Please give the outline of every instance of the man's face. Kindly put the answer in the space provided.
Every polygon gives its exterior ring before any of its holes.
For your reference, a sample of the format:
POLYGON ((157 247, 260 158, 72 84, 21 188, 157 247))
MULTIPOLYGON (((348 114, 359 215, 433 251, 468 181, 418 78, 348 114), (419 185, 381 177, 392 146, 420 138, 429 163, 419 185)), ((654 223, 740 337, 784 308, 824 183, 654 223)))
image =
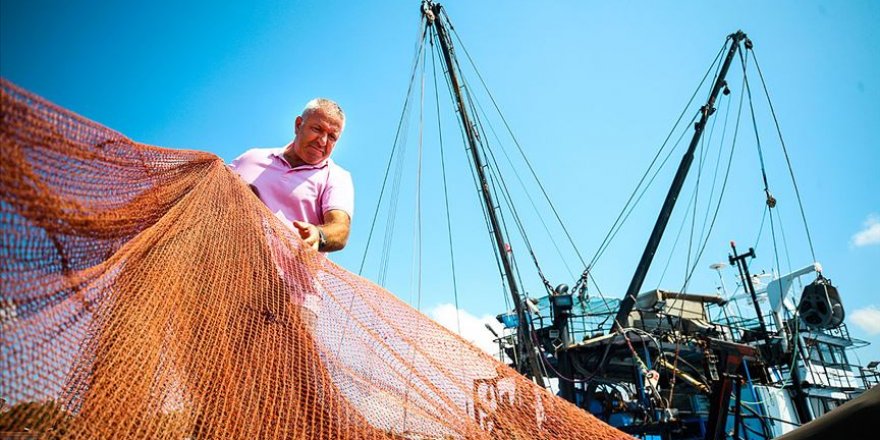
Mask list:
POLYGON ((332 116, 320 109, 316 109, 305 116, 297 116, 295 123, 295 137, 293 143, 293 152, 304 162, 311 165, 318 164, 328 158, 340 136, 343 128, 343 123, 338 117, 332 116))

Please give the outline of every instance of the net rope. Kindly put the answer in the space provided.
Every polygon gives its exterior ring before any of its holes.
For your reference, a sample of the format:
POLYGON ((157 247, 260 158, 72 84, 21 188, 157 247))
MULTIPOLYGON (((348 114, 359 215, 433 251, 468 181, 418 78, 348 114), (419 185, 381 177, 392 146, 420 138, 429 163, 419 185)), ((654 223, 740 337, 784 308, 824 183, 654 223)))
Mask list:
POLYGON ((218 156, 205 152, 165 149, 137 143, 2 80, 0 198, 0 326, 0 437, 52 438, 395 439, 615 439, 628 437, 541 388, 420 313, 375 284, 340 267, 305 246, 293 232, 279 222, 218 156))

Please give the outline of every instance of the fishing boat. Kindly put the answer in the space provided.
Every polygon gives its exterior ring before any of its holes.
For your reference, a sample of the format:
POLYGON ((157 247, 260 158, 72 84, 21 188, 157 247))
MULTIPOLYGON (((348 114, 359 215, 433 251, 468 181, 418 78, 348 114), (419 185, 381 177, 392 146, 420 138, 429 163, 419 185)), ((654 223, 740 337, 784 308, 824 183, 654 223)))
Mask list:
MULTIPOLYGON (((753 101, 754 68, 776 121, 751 39, 741 30, 728 35, 697 88, 592 258, 584 258, 506 120, 489 116, 500 111, 476 68, 477 82, 465 75, 465 59, 474 65, 442 5, 425 0, 420 9, 421 29, 403 115, 419 101, 419 162, 421 166, 427 72, 432 72, 435 99, 445 83, 488 234, 505 302, 495 337, 497 361, 370 282, 345 270, 303 245, 214 154, 172 150, 143 145, 1 79, 3 118, 1 142, 10 159, 0 163, 2 245, 0 435, 7 437, 90 438, 229 438, 522 439, 625 438, 678 439, 769 438, 798 432, 798 427, 880 391, 876 362, 852 366, 850 350, 868 344, 849 335, 843 298, 817 258, 779 124, 773 125, 792 180, 791 192, 769 184, 753 101), (600 290, 605 255, 645 194, 680 145, 687 145, 628 288, 620 293, 600 290), (736 211, 742 226, 758 223, 755 241, 720 249, 708 244, 728 188, 748 183, 730 168, 739 132, 752 120, 762 198, 758 214, 736 211), (539 243, 531 235, 513 183, 526 187, 518 170, 534 181, 542 208, 530 197, 524 199, 563 233, 563 240, 544 242, 554 247, 571 245, 577 275, 561 281, 544 273, 539 243), (684 276, 647 281, 674 213, 686 213, 671 247, 687 240, 684 276), (779 212, 782 205, 797 208, 809 252, 790 255, 779 212), (304 319, 302 303, 307 295, 323 298, 319 320, 304 319), (707 265, 719 279, 708 288, 698 280, 707 265), (511 137, 516 150, 499 149, 500 133, 511 137), (741 81, 730 80, 738 65, 742 67, 741 81), (514 179, 499 166, 509 162, 514 179)), ((379 198, 396 206, 405 149, 395 140, 379 198)), ((378 281, 384 285, 395 213, 387 217, 378 281)), ((417 181, 416 248, 421 244, 421 180, 417 181)), ((445 154, 439 160, 446 190, 445 154)), ((452 262, 451 220, 446 220, 452 262)), ((667 266, 681 256, 669 251, 667 266)), ((368 237, 377 227, 378 207, 368 237)))
MULTIPOLYGON (((503 284, 507 307, 496 319, 505 326, 502 334, 494 330, 498 357, 537 383, 615 427, 640 438, 667 439, 776 438, 818 418, 880 383, 876 361, 864 366, 852 363, 851 351, 869 344, 849 335, 842 298, 816 257, 791 161, 751 41, 743 30, 729 34, 687 105, 612 226, 594 257, 588 262, 576 251, 583 272, 571 285, 552 283, 545 277, 498 164, 489 133, 486 112, 476 96, 474 83, 465 79, 454 43, 462 44, 441 4, 425 0, 422 5, 422 35, 409 91, 413 91, 418 71, 425 72, 425 46, 433 50, 432 62, 441 67, 457 117, 503 284), (736 145, 752 127, 762 174, 763 212, 751 217, 761 224, 755 245, 744 248, 731 241, 725 263, 706 264, 706 249, 727 188, 744 184, 730 173, 736 145), (598 261, 679 143, 690 138, 626 292, 615 295, 597 289, 598 261), (793 266, 778 212, 776 189, 769 186, 753 97, 764 93, 791 179, 789 206, 798 207, 810 253, 795 258, 802 266, 793 266), (646 288, 644 284, 695 161, 701 175, 708 172, 709 152, 717 154, 713 178, 691 185, 683 226, 692 222, 685 277, 674 287, 646 288), (529 294, 510 243, 518 238, 535 266, 541 294, 529 294), (718 274, 718 284, 700 292, 693 281, 695 272, 703 266, 718 274), (700 233, 695 236, 698 190, 709 195, 700 233), (754 264, 770 268, 753 275, 754 264), (697 108, 700 91, 708 97, 697 108), (726 288, 725 277, 732 278, 732 290, 726 288), (788 265, 779 264, 782 253, 788 265)), ((552 209, 567 238, 572 240, 556 209, 552 209)), ((385 181, 389 182, 395 155, 393 148, 385 181)), ((541 193, 552 203, 535 175, 541 193)))

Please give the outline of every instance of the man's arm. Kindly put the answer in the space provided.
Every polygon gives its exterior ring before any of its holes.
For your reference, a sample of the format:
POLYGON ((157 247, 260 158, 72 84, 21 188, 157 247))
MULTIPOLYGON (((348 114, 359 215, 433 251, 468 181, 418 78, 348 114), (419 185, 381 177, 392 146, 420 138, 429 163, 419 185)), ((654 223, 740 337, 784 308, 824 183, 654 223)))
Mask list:
POLYGON ((339 210, 332 210, 325 212, 323 217, 324 223, 321 225, 315 225, 305 222, 298 221, 293 223, 302 237, 306 244, 318 250, 319 245, 320 235, 318 228, 324 233, 326 240, 325 246, 319 250, 325 252, 331 252, 343 249, 347 243, 350 231, 350 216, 345 211, 339 210))

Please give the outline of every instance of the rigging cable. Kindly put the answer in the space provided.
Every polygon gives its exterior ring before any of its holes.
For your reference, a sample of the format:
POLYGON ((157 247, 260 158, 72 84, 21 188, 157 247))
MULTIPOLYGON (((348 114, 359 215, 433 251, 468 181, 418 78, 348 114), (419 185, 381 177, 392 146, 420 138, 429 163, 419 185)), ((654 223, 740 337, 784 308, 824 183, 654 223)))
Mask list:
MULTIPOLYGON (((508 207, 523 238, 533 262, 544 285, 550 292, 552 289, 541 269, 536 256, 510 196, 508 188, 502 176, 493 152, 488 145, 488 138, 478 112, 466 78, 462 75, 462 86, 470 110, 473 117, 473 129, 477 130, 477 135, 482 135, 477 138, 480 147, 486 160, 484 166, 489 172, 488 178, 497 202, 507 199, 508 207), (498 197, 499 187, 503 198, 498 197), (496 167, 490 167, 490 160, 496 167)), ((492 207, 497 210, 501 226, 501 232, 506 241, 505 245, 509 248, 511 245, 503 211, 500 206, 492 207)), ((514 254, 508 249, 501 250, 510 254, 511 262, 511 268, 515 273, 510 275, 516 277, 520 285, 525 288, 514 254)), ((457 59, 453 58, 457 68, 461 73, 461 67, 457 59)))
POLYGON ((724 50, 727 48, 727 40, 724 44, 707 70, 699 84, 682 111, 660 148, 655 155, 648 167, 621 210, 608 233, 603 240, 591 261, 587 266, 593 268, 609 242, 613 238, 612 234, 622 220, 629 206, 633 201, 634 197, 638 194, 639 190, 668 143, 694 99, 703 85, 706 79, 712 71, 724 50))
MULTIPOLYGON (((708 243, 709 238, 714 227, 721 204, 725 194, 735 150, 742 113, 743 101, 745 94, 740 93, 740 98, 734 132, 731 142, 730 152, 724 177, 710 225, 708 230, 702 240, 702 244, 693 263, 690 268, 681 287, 680 292, 685 292, 689 284, 691 278, 695 272, 704 251, 708 243)), ((679 318, 676 328, 680 332, 683 328, 683 320, 679 318)), ((675 302, 682 300, 676 297, 672 302, 670 307, 674 307, 675 302)), ((680 341, 677 341, 676 364, 678 359, 677 353, 680 341)), ((722 144, 719 148, 719 152, 723 150, 723 136, 722 138, 722 144)), ((728 98, 727 113, 729 115, 729 105, 730 101, 728 98)), ((725 118, 725 129, 726 131, 727 116, 725 118)), ((745 81, 745 73, 742 80, 745 81)), ((670 399, 672 395, 670 392, 670 399)))
MULTIPOLYGON (((709 130, 708 136, 700 136, 699 157, 696 180, 694 185, 693 206, 693 213, 691 218, 691 222, 689 234, 688 249, 685 270, 685 275, 687 278, 687 267, 690 266, 690 261, 692 256, 694 243, 694 237, 697 215, 699 204, 699 195, 700 185, 705 164, 706 152, 706 145, 711 143, 718 118, 712 118, 712 123, 709 130)), ((717 78, 720 70, 720 63, 716 68, 715 78, 717 78)), ((711 204, 711 199, 707 203, 707 217, 711 204)), ((729 99, 726 101, 729 103, 729 99)))
MULTIPOLYGON (((491 223, 498 253, 496 258, 504 263, 503 278, 506 273, 510 286, 510 292, 520 318, 520 338, 527 335, 522 334, 523 327, 527 326, 531 327, 533 323, 527 320, 520 303, 522 299, 522 293, 517 289, 516 280, 523 285, 515 258, 510 251, 509 236, 504 215, 504 210, 491 199, 490 194, 495 193, 495 200, 500 200, 497 196, 500 185, 502 193, 506 193, 506 185, 501 177, 492 175, 493 169, 486 164, 480 163, 474 163, 480 167, 474 167, 475 171, 480 173, 480 183, 486 205, 485 212, 491 216, 491 223), (483 174, 483 168, 489 169, 489 173, 483 174), (492 193, 488 193, 490 184, 492 193)), ((463 94, 477 124, 463 128, 468 131, 474 162, 479 162, 480 157, 478 153, 482 150, 483 154, 494 162, 494 156, 488 148, 485 131, 482 131, 482 141, 479 136, 483 127, 480 123, 479 115, 475 108, 472 95, 465 82, 462 89, 458 90, 458 99, 463 122, 468 122, 464 112, 466 112, 463 94)), ((536 379, 538 384, 543 385, 542 377, 546 375, 546 371, 540 364, 536 364, 537 359, 531 358, 532 368, 531 375, 536 379)), ((447 53, 446 58, 448 66, 452 73, 461 70, 458 60, 447 53)), ((526 345, 529 351, 534 350, 530 357, 540 352, 536 346, 533 350, 530 343, 535 333, 531 332, 528 340, 522 339, 521 343, 530 342, 526 345)), ((514 220, 518 222, 518 217, 513 209, 514 220)), ((447 50, 451 52, 451 41, 449 45, 447 50)))
POLYGON ((813 261, 815 262, 816 258, 810 231, 804 211, 803 205, 799 190, 794 174, 787 148, 783 139, 780 126, 761 70, 753 48, 747 48, 751 54, 757 71, 762 84, 775 125, 780 142, 786 161, 798 203, 813 261))
MULTIPOLYGON (((715 164, 710 194, 707 201, 707 206, 706 213, 701 228, 700 237, 704 237, 708 241, 708 234, 706 228, 711 210, 710 207, 716 191, 718 174, 720 169, 722 154, 724 150, 724 143, 729 121, 731 102, 732 100, 728 98, 726 101, 724 122, 722 128, 722 133, 715 164)), ((657 285, 658 290, 672 260, 674 251, 680 235, 683 229, 684 220, 677 234, 665 266, 657 285)), ((709 144, 713 136, 717 117, 713 122, 709 135, 709 144)), ((728 167, 730 166, 730 162, 728 162, 728 167)), ((719 202, 721 196, 719 194, 719 202)))
MULTIPOLYGON (((510 236, 505 215, 500 203, 504 198, 503 192, 505 187, 501 178, 489 164, 490 158, 495 161, 488 148, 485 133, 474 105, 466 79, 462 78, 463 89, 467 104, 473 118, 473 128, 477 136, 478 146, 483 156, 483 168, 488 171, 485 176, 490 187, 495 205, 489 208, 497 212, 499 223, 500 232, 504 242, 504 249, 498 249, 499 253, 507 254, 510 259, 510 267, 511 273, 507 276, 514 277, 522 290, 524 285, 510 240, 510 236), (502 192, 502 197, 499 197, 499 186, 502 192)), ((523 301, 524 291, 520 291, 516 301, 523 301)), ((502 257, 498 254, 499 262, 502 257)), ((460 73, 461 68, 457 66, 460 73)))
MULTIPOLYGON (((787 266, 787 272, 792 273, 793 269, 783 221, 782 222, 781 213, 777 211, 777 216, 780 226, 780 230, 787 266)), ((798 203, 801 208, 802 217, 804 222, 813 261, 815 261, 815 255, 810 237, 808 228, 806 228, 806 219, 803 215, 803 211, 802 204, 798 195, 798 203)), ((757 125, 755 122, 754 111, 750 88, 747 81, 746 88, 749 94, 750 104, 752 108, 752 117, 754 125, 756 137, 758 137, 757 125)), ((786 150, 783 142, 783 148, 791 175, 794 188, 797 194, 797 187, 786 150)), ((781 263, 779 262, 778 251, 776 250, 775 231, 774 229, 774 252, 776 252, 777 269, 781 275, 782 272, 781 263)), ((776 200, 771 197, 768 189, 767 191, 768 197, 768 205, 771 209, 775 206, 776 200)), ((781 132, 779 132, 778 120, 776 122, 777 132, 779 133, 780 141, 782 142, 781 132)), ((771 211, 771 229, 773 226, 773 220, 771 211)), ((761 153, 760 142, 758 142, 759 153, 761 153)), ((762 159, 762 173, 764 172, 763 163, 763 156, 762 159)), ((746 47, 748 50, 751 46, 749 43, 746 47)), ((766 93, 766 84, 763 85, 766 93)), ((748 60, 748 52, 745 59, 748 60)), ((799 276, 797 280, 800 285, 799 276)), ((765 186, 766 184, 766 174, 765 176, 765 186)), ((769 93, 768 95, 768 104, 769 102, 769 93)), ((770 105, 772 110, 772 102, 770 105)), ((754 52, 750 51, 754 55, 754 52)))
POLYGON ((691 267, 689 273, 684 281, 681 291, 684 292, 689 284, 691 278, 695 272, 699 261, 708 243, 711 232, 714 228, 720 208, 721 202, 724 196, 729 178, 739 130, 742 112, 742 105, 745 94, 741 93, 739 106, 733 135, 727 165, 719 195, 709 227, 695 261, 691 267))
MULTIPOLYGON (((496 241, 492 239, 491 223, 489 213, 484 203, 478 203, 483 214, 484 223, 489 229, 489 234, 485 237, 489 240, 491 248, 494 249, 493 256, 495 260, 498 272, 502 275, 499 279, 504 300, 507 308, 516 307, 516 305, 511 305, 508 297, 509 291, 509 287, 505 281, 505 273, 496 241)), ((482 192, 481 185, 477 176, 476 167, 472 154, 465 154, 470 165, 468 168, 477 194, 482 192)), ((466 127, 459 123, 458 126, 462 141, 466 152, 470 150, 471 146, 467 139, 466 127)), ((449 77, 445 77, 447 85, 447 89, 453 107, 458 111, 455 97, 453 95, 453 86, 449 77)), ((447 16, 447 25, 451 27, 447 16)), ((449 68, 456 68, 456 66, 449 66, 449 68)), ((457 58, 452 59, 457 63, 457 58)), ((435 37, 440 38, 439 33, 435 37)), ((450 43, 450 51, 453 50, 450 43)))
POLYGON ((488 87, 463 43, 454 28, 450 24, 450 27, 459 42, 460 46, 473 67, 476 74, 513 141, 526 164, 532 176, 535 180, 561 227, 568 240, 582 264, 586 266, 585 261, 556 209, 533 167, 525 154, 521 145, 514 134, 512 129, 500 109, 494 97, 490 92, 488 87))
MULTIPOLYGON (((785 232, 785 228, 783 227, 784 223, 782 219, 781 211, 777 211, 777 218, 779 219, 780 227, 780 234, 782 239, 784 254, 786 259, 787 267, 787 272, 789 273, 793 272, 793 266, 791 260, 789 249, 785 232)), ((801 279, 797 276, 797 280, 801 279)))
MULTIPOLYGON (((604 247, 599 250, 588 267, 595 267, 595 265, 611 244, 611 243, 620 231, 627 220, 641 201, 655 180, 678 147, 684 137, 688 132, 687 127, 692 126, 694 122, 700 114, 698 111, 685 127, 681 134, 668 152, 652 175, 647 184, 642 188, 636 188, 636 190, 641 190, 633 203, 627 207, 623 207, 626 211, 617 227, 610 236, 606 236, 606 241, 603 242, 604 247)), ((651 171, 650 167, 647 172, 651 171)), ((687 207, 690 208, 690 203, 687 207)))
MULTIPOLYGON (((610 243, 620 230, 641 199, 671 155, 680 143, 682 138, 687 132, 687 127, 691 127, 700 113, 696 112, 691 120, 661 163, 640 194, 640 189, 677 128, 695 98, 713 69, 717 64, 723 52, 727 49, 728 39, 724 43, 686 104, 675 123, 643 175, 600 245, 588 266, 589 270, 593 268, 610 243), (632 202, 637 193, 637 198, 632 202)), ((607 302, 600 289, 596 285, 596 288, 608 308, 607 302)), ((587 276, 593 279, 595 285, 595 278, 591 273, 587 276)))
MULTIPOLYGON (((490 131, 492 133, 495 140, 501 148, 500 149, 511 171, 519 184, 548 237, 551 237, 550 241, 570 277, 574 278, 574 273, 569 266, 558 245, 556 240, 552 240, 552 234, 548 226, 540 212, 533 198, 527 188, 517 169, 504 146, 504 145, 489 118, 487 113, 478 100, 476 103, 478 109, 486 120, 490 131)), ((531 164, 526 161, 527 165, 531 164)))
POLYGON ((492 151, 486 144, 481 143, 482 150, 486 161, 486 168, 488 172, 488 178, 491 183, 493 192, 497 205, 496 207, 502 228, 502 234, 505 240, 505 247, 504 251, 508 254, 511 261, 511 269, 521 289, 521 300, 526 300, 529 296, 524 283, 516 255, 513 251, 505 215, 500 202, 507 201, 506 207, 513 218, 514 224, 524 240, 527 250, 545 287, 549 286, 549 282, 543 274, 532 247, 510 197, 506 184, 497 169, 497 164, 492 151), (495 164, 495 168, 489 166, 489 159, 495 164), (501 197, 498 196, 500 190, 501 197))
MULTIPOLYGON (((690 239, 689 240, 690 243, 688 249, 689 247, 688 256, 689 254, 689 259, 690 261, 691 250, 693 249, 693 238, 696 221, 696 213, 698 205, 698 204, 699 179, 695 185, 694 194, 692 198, 691 199, 691 203, 693 203, 694 207, 694 212, 693 217, 691 223, 690 239)), ((705 163, 705 147, 706 141, 707 140, 703 139, 701 144, 700 167, 700 174, 702 174, 702 170, 705 163)), ((676 148, 673 148, 664 160, 664 162, 659 166, 657 171, 654 176, 652 176, 651 180, 654 180, 653 179, 662 167, 665 162, 674 150, 676 148)), ((699 260, 702 253, 702 251, 705 247, 705 241, 704 244, 697 257, 694 261, 694 267, 695 268, 699 260)), ((723 197, 723 189, 721 195, 719 195, 718 205, 716 205, 716 217, 717 215, 717 210, 720 205, 721 198, 723 197)), ((673 364, 674 365, 676 365, 678 360, 678 350, 679 346, 676 351, 676 358, 673 364)), ((670 390, 670 396, 669 394, 670 400, 673 396, 673 389, 670 390)), ((705 75, 704 78, 697 90, 699 90, 705 80, 705 75)), ((711 131, 714 132, 715 122, 714 120, 713 123, 711 131)), ((707 203, 707 207, 711 205, 711 197, 710 199, 707 203)), ((722 50, 727 47, 727 43, 726 41, 722 49, 722 50)), ((645 177, 643 175, 642 181, 640 181, 639 186, 643 182, 645 177)), ((730 160, 728 163, 728 176, 729 174, 730 160)), ((684 226, 686 220, 686 216, 684 221, 683 219, 682 227, 683 226, 684 226)), ((653 167, 653 163, 657 161, 656 160, 657 156, 655 156, 655 160, 651 164, 653 167)), ((679 322, 679 328, 682 324, 682 322, 680 319, 679 322)), ((631 347, 631 344, 627 337, 627 342, 631 347)), ((673 129, 670 133, 670 137, 672 132, 674 132, 675 128, 674 126, 673 129)), ((651 168, 650 165, 646 174, 650 171, 651 168)), ((680 138, 676 143, 676 145, 680 142, 680 138)), ((600 254, 599 251, 598 253, 597 251, 597 258, 600 254)), ((685 279, 687 280, 691 276, 687 275, 689 276, 685 279)), ((733 148, 731 148, 731 153, 733 152, 733 148)), ((725 179, 725 185, 726 187, 726 183, 727 179, 725 179)), ((647 186, 650 186, 650 180, 647 186)), ((713 219, 713 227, 714 225, 714 217, 713 219)), ((666 143, 666 142, 664 142, 664 148, 666 143)), ((692 273, 694 269, 690 270, 692 273)), ((658 152, 658 157, 660 153, 661 152, 658 152)), ((709 234, 706 235, 707 239, 709 234)), ((711 66, 709 70, 710 72, 711 70, 711 66)), ((728 110, 729 108, 729 102, 728 104, 728 110)), ((668 135, 667 140, 668 141, 669 136, 668 135)), ((645 191, 642 191, 643 195, 645 191)), ((638 198, 636 202, 637 204, 638 202, 638 198)), ((691 263, 688 261, 688 265, 691 263)), ((684 289, 680 290, 684 292, 684 289)), ((697 92, 695 91, 694 96, 697 92)), ((717 56, 716 58, 716 63, 717 61, 717 56)), ((706 75, 707 77, 708 73, 708 71, 706 75)), ((711 231, 711 226, 710 228, 710 233, 711 231)), ((638 197, 641 198, 641 195, 638 197)), ((715 62, 713 62, 714 66, 715 62)), ((613 238, 613 234, 611 237, 613 238)), ((708 142, 711 143, 711 141, 708 142)), ((620 217, 617 218, 620 219, 620 217)), ((717 174, 717 169, 716 172, 717 174)), ((637 189, 638 191, 638 186, 637 189)), ((708 210, 707 213, 708 215, 708 210)), ((702 231, 701 234, 702 236, 702 231)))
MULTIPOLYGON (((586 268, 579 284, 588 278, 593 280, 594 285, 606 307, 610 309, 608 302, 595 280, 595 277, 590 270, 594 265, 600 254, 599 250, 590 265, 587 265, 579 252, 573 242, 570 235, 562 222, 557 212, 539 179, 537 177, 531 164, 525 156, 521 146, 513 134, 512 130, 498 107, 497 103, 485 83, 482 77, 455 29, 450 22, 450 28, 458 40, 466 56, 472 64, 477 75, 495 107, 524 159, 556 216, 566 235, 578 255, 581 262, 586 268)), ((727 45, 727 41, 725 41, 694 93, 686 105, 673 128, 670 132, 639 184, 633 192, 623 209, 605 239, 600 247, 600 252, 607 241, 609 241, 609 237, 623 214, 653 165, 657 159, 683 117, 694 98, 702 86, 709 74, 716 65, 720 57, 727 45)))
MULTIPOLYGON (((364 268, 382 201, 398 145, 403 145, 404 155, 406 143, 402 141, 401 134, 405 132, 404 128, 409 107, 410 99, 412 95, 413 86, 418 68, 428 29, 425 21, 421 21, 419 27, 417 48, 413 59, 410 80, 405 96, 403 108, 399 120, 385 172, 379 196, 373 216, 364 251, 358 271, 358 275, 363 275, 364 268)), ((337 352, 343 345, 349 329, 350 325, 346 325, 343 329, 339 344, 337 346, 337 352)), ((346 308, 348 314, 350 314, 354 304, 354 296, 352 295, 346 308)), ((382 285, 384 280, 378 284, 382 285)), ((402 162, 402 158, 397 161, 402 162)))
POLYGON ((440 117, 440 109, 439 88, 437 82, 436 61, 436 57, 439 56, 436 52, 436 48, 432 37, 431 41, 432 55, 432 66, 436 108, 438 124, 438 130, 441 170, 443 186, 449 249, 454 300, 456 311, 456 326, 458 334, 461 335, 460 311, 455 264, 454 252, 448 193, 445 162, 445 156, 441 122, 440 117))
MULTIPOLYGON (((726 136, 730 113, 730 105, 732 100, 728 98, 726 101, 726 106, 724 122, 722 129, 721 139, 719 143, 718 156, 717 154, 714 170, 712 184, 710 191, 709 200, 706 204, 711 204, 711 200, 713 200, 717 186, 717 179, 720 168, 722 155, 724 149, 723 147, 726 136)), ((701 227, 700 237, 707 237, 706 227, 709 219, 709 213, 710 211, 707 206, 706 214, 701 227)), ((729 94, 729 87, 726 88, 729 94)))
POLYGON ((602 244, 591 262, 587 267, 586 275, 592 280, 595 287, 607 309, 610 309, 608 302, 595 280, 595 276, 592 274, 592 270, 598 260, 608 247, 612 241, 620 231, 623 225, 632 213, 670 157, 680 144, 682 139, 688 131, 686 127, 693 126, 697 116, 701 113, 697 112, 686 126, 677 140, 664 158, 647 183, 636 198, 634 203, 630 204, 632 197, 640 188, 648 172, 650 172, 656 159, 665 147, 665 141, 664 145, 655 157, 642 179, 637 186, 624 207, 625 215, 619 215, 617 219, 602 244), (627 205, 630 206, 627 212, 627 205), (613 228, 617 226, 616 230, 613 228))
MULTIPOLYGON (((659 289, 672 262, 681 235, 687 222, 688 217, 684 215, 675 237, 670 251, 663 269, 656 285, 656 288, 659 289)), ((694 202, 694 197, 690 197, 688 200, 688 204, 685 209, 685 212, 689 211, 691 206, 694 202)), ((690 267, 689 263, 684 267, 690 267)))
POLYGON ((488 160, 490 160, 494 167, 487 167, 490 173, 493 177, 493 184, 497 181, 501 189, 503 200, 507 202, 507 207, 511 214, 535 266, 539 276, 548 293, 552 292, 552 287, 543 272, 538 261, 535 253, 519 215, 516 209, 508 187, 503 177, 500 173, 500 169, 493 151, 488 145, 484 145, 484 153, 488 160))
POLYGON ((753 125, 759 159, 761 167, 761 172, 764 185, 764 190, 766 197, 766 202, 769 209, 769 215, 775 260, 777 270, 781 270, 781 266, 779 260, 778 246, 776 238, 775 223, 772 209, 776 204, 776 200, 772 195, 770 191, 760 139, 749 85, 746 74, 748 58, 748 54, 744 55, 740 50, 739 55, 745 80, 745 89, 748 95, 751 114, 751 118, 753 125))
MULTIPOLYGON (((422 156, 423 152, 424 117, 425 79, 425 71, 427 52, 423 51, 423 57, 421 63, 419 115, 418 148, 418 154, 416 178, 415 202, 416 206, 414 220, 414 246, 413 264, 417 267, 414 272, 416 279, 417 304, 416 309, 421 312, 421 307, 422 267, 421 263, 422 249, 422 241, 421 218, 422 214, 421 205, 422 156)), ((403 407, 404 412, 402 424, 404 433, 405 432, 410 403, 409 398, 414 371, 411 371, 407 378, 405 397, 403 407)), ((416 351, 411 347, 409 363, 412 364, 415 358, 416 351)))
MULTIPOLYGON (((688 254, 685 268, 690 267, 690 261, 693 244, 694 222, 696 218, 696 214, 698 201, 698 189, 700 185, 700 178, 705 162, 703 153, 707 143, 711 144, 711 139, 713 135, 717 118, 713 118, 709 131, 708 142, 705 138, 701 139, 700 152, 700 160, 698 163, 698 175, 693 195, 689 199, 688 205, 683 212, 687 213, 693 205, 693 212, 691 230, 688 248, 688 254)), ((675 254, 680 237, 688 218, 686 214, 682 220, 663 270, 657 283, 657 289, 659 289, 675 254)), ((707 209, 706 218, 708 218, 709 208, 712 199, 710 193, 710 197, 707 203, 707 209)), ((705 219, 701 235, 702 236, 705 230, 705 219)), ((719 148, 719 159, 721 152, 723 148, 719 148)), ((727 103, 729 112, 729 104, 730 100, 728 98, 727 103)), ((674 148, 678 146, 679 139, 674 148)), ((716 177, 717 175, 717 163, 716 165, 716 177)), ((713 193, 714 191, 714 179, 713 181, 713 193)), ((723 147, 723 136, 721 144, 723 147)), ((717 74, 718 69, 716 69, 716 78, 717 74)))
MULTIPOLYGON (((550 207, 557 219, 565 234, 582 264, 586 263, 573 241, 567 229, 561 219, 555 207, 549 197, 540 180, 537 176, 528 158, 526 157, 522 148, 515 136, 510 126, 506 120, 497 103, 487 86, 469 53, 452 25, 449 26, 452 30, 464 52, 471 64, 486 92, 503 122, 520 153, 523 159, 526 163, 533 177, 537 183, 550 207)), ((589 268, 586 268, 580 280, 575 284, 577 286, 584 282, 589 275, 589 268)), ((538 273, 542 278, 548 291, 552 291, 548 281, 547 282, 542 273, 538 273)), ((608 308, 607 300, 597 286, 597 290, 600 296, 608 308)), ((526 190, 527 195, 534 208, 534 203, 526 190)), ((497 137, 497 133, 494 132, 494 128, 490 123, 490 128, 497 137)), ((563 262, 568 270, 571 271, 565 263, 563 257, 563 262)), ((546 225, 541 219, 542 223, 547 230, 546 225)), ((558 252, 558 246, 554 243, 554 247, 556 247, 558 252)), ((516 172, 517 179, 520 179, 516 172)), ((537 267, 537 262, 533 257, 537 267)))
POLYGON ((414 236, 414 263, 417 267, 415 272, 417 279, 416 290, 417 294, 416 309, 421 312, 422 264, 422 208, 421 204, 422 196, 422 168, 424 129, 425 74, 427 52, 423 50, 423 56, 421 73, 420 89, 418 147, 416 181, 416 198, 415 202, 416 206, 414 236))
POLYGON ((423 20, 420 25, 419 32, 420 36, 417 49, 413 61, 410 80, 405 97, 403 109, 398 124, 396 133, 393 142, 381 188, 368 235, 363 256, 358 271, 358 275, 363 275, 363 271, 378 216, 379 211, 385 191, 393 161, 398 145, 403 144, 405 149, 405 142, 398 142, 404 127, 417 71, 428 29, 423 20))
MULTIPOLYGON (((693 245, 696 221, 699 202, 699 192, 703 169, 705 156, 705 151, 706 137, 702 136, 700 140, 699 151, 698 149, 699 157, 695 183, 693 193, 693 212, 691 216, 686 262, 685 268, 689 267, 693 249, 693 245)), ((717 119, 718 118, 713 118, 713 123, 712 128, 717 119)), ((685 218, 687 215, 687 211, 685 211, 685 218)))
MULTIPOLYGON (((588 267, 593 268, 600 258, 611 244, 611 242, 621 230, 623 225, 634 211, 665 165, 681 143, 685 135, 689 132, 688 128, 692 126, 701 112, 696 112, 688 124, 685 124, 681 133, 666 155, 654 171, 647 183, 642 187, 645 179, 651 171, 659 156, 665 148, 670 138, 678 126, 687 108, 692 102, 694 98, 699 91, 712 68, 719 58, 717 55, 716 58, 704 76, 675 125, 668 135, 666 139, 637 185, 611 229, 588 267), (633 197, 638 191, 638 195, 633 202, 633 197)), ((726 42, 719 54, 726 48, 726 42)), ((604 299, 597 285, 597 290, 604 299)), ((593 280, 595 286, 595 278, 591 275, 593 280)))

